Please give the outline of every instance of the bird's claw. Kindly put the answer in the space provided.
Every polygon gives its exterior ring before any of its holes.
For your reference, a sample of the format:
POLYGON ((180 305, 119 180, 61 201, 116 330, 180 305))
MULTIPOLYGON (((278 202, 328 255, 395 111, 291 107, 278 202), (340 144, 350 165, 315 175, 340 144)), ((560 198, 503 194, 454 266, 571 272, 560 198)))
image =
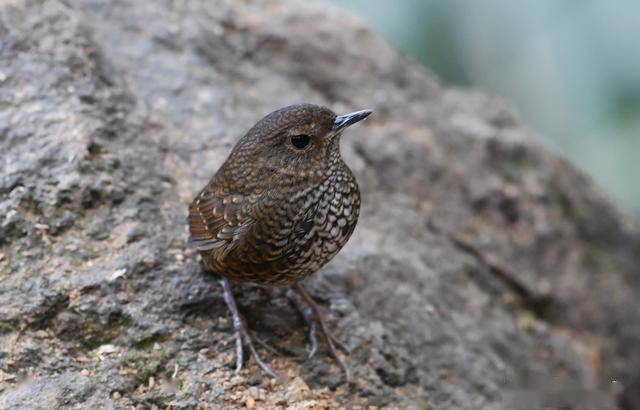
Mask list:
MULTIPOLYGON (((236 366, 235 373, 238 374, 241 370, 243 365, 244 351, 244 346, 247 346, 253 358, 262 371, 271 377, 276 378, 278 377, 271 369, 261 358, 254 346, 253 340, 245 326, 241 329, 236 329, 236 366)), ((268 346, 258 338, 256 339, 262 346, 268 346)))
POLYGON ((310 346, 308 358, 310 358, 317 352, 317 340, 316 335, 319 331, 326 343, 331 356, 345 374, 348 381, 350 377, 350 373, 348 368, 345 363, 339 355, 337 349, 342 350, 345 354, 350 355, 350 351, 346 345, 333 336, 333 335, 327 328, 317 306, 313 300, 300 284, 296 284, 292 287, 299 297, 293 297, 293 302, 309 326, 309 342, 310 346))
POLYGON ((316 331, 317 327, 315 321, 311 321, 309 324, 309 342, 310 346, 309 353, 307 357, 308 358, 309 358, 313 357, 317 350, 317 346, 316 331))
POLYGON ((253 340, 254 339, 268 350, 275 351, 258 337, 252 337, 247 327, 246 322, 240 313, 231 290, 230 283, 226 278, 222 278, 220 282, 223 288, 225 300, 231 312, 235 331, 236 351, 236 366, 235 373, 238 374, 241 370, 243 366, 244 354, 244 346, 248 347, 253 358, 264 373, 277 379, 277 375, 264 362, 259 355, 254 345, 253 340))

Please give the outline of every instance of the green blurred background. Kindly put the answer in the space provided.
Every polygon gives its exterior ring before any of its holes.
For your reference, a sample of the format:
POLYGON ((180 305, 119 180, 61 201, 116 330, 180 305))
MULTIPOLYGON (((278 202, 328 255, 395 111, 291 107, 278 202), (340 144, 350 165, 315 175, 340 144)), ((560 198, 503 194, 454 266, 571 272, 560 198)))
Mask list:
POLYGON ((354 10, 398 47, 434 72, 447 83, 476 88, 508 100, 516 105, 525 123, 567 155, 573 162, 587 171, 598 184, 628 210, 640 216, 640 48, 640 0, 541 0, 522 2, 503 0, 342 0, 327 0, 354 10))

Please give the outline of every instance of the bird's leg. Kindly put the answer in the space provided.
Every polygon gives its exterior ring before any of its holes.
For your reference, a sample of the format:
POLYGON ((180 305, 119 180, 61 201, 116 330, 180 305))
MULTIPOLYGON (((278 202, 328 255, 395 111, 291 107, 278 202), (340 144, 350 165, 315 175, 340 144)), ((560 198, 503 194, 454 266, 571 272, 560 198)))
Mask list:
POLYGON ((310 346, 309 353, 307 358, 311 358, 315 354, 317 350, 317 341, 316 337, 317 329, 316 321, 314 320, 314 316, 313 311, 310 305, 305 302, 302 297, 297 294, 290 298, 294 303, 296 307, 303 317, 307 323, 309 327, 309 342, 310 346))
POLYGON ((294 302, 296 306, 309 326, 310 350, 309 357, 313 356, 317 349, 316 334, 318 330, 324 339, 328 347, 330 355, 343 370, 349 379, 349 373, 348 368, 337 352, 336 346, 348 355, 350 350, 342 343, 338 340, 328 331, 323 318, 316 303, 298 282, 297 283, 292 286, 292 288, 300 298, 294 297, 294 302))
POLYGON ((253 358, 261 369, 270 376, 276 378, 276 374, 262 361, 255 348, 247 325, 239 310, 231 289, 228 279, 221 277, 220 281, 223 291, 225 301, 231 313, 235 331, 236 345, 236 367, 235 371, 237 375, 243 367, 244 348, 245 344, 249 349, 253 358))

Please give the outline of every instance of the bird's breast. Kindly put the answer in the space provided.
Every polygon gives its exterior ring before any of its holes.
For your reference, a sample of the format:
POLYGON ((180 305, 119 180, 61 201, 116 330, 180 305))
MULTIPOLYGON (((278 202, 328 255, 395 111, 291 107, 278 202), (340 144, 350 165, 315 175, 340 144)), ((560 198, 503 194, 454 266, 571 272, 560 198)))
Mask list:
POLYGON ((360 193, 354 177, 349 173, 339 174, 319 185, 308 195, 307 207, 299 214, 303 214, 296 223, 297 230, 292 233, 289 252, 295 263, 301 265, 300 270, 305 276, 314 272, 327 262, 345 245, 352 233, 358 220, 360 205, 360 193))
POLYGON ((222 260, 218 262, 218 272, 235 280, 267 284, 285 284, 295 282, 317 271, 332 258, 344 246, 354 230, 358 219, 360 206, 360 195, 357 183, 348 169, 333 174, 318 184, 294 187, 289 190, 279 190, 277 195, 268 196, 268 203, 261 204, 265 211, 242 239, 242 243, 222 260))

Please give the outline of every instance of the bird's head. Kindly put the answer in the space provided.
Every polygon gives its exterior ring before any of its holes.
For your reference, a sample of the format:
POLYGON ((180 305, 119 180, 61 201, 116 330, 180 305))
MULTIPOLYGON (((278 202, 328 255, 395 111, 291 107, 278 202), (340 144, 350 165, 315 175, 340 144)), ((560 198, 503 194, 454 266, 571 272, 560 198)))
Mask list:
POLYGON ((250 183, 255 180, 262 181, 263 185, 271 183, 285 184, 324 178, 336 163, 340 161, 339 142, 342 131, 347 127, 367 117, 373 111, 362 110, 343 115, 337 115, 328 108, 310 104, 301 104, 284 107, 269 114, 256 123, 236 145, 223 167, 225 174, 235 180, 250 183))

